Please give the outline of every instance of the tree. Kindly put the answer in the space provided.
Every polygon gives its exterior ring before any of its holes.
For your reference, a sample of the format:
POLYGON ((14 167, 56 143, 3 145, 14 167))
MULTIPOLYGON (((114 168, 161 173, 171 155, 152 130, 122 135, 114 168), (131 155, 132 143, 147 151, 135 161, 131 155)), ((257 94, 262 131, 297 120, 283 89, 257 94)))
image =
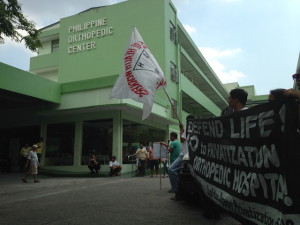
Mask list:
POLYGON ((0 44, 4 44, 4 36, 9 37, 13 40, 17 42, 22 42, 24 39, 25 46, 31 50, 37 52, 38 48, 42 46, 39 39, 39 35, 40 31, 35 28, 35 23, 26 19, 21 10, 21 7, 17 0, 0 0, 0 44), (26 33, 25 35, 21 33, 26 33))

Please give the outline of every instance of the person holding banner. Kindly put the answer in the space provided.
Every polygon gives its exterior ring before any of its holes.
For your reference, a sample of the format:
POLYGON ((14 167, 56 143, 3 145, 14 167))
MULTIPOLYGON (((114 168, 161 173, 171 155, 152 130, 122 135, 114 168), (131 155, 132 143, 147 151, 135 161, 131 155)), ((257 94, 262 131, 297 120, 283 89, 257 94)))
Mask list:
POLYGON ((293 74, 292 77, 294 81, 294 86, 296 90, 300 91, 300 66, 297 70, 296 74, 293 74))
MULTIPOLYGON (((175 196, 174 196, 169 199, 177 201, 182 199, 181 198, 178 191, 178 174, 180 170, 183 161, 183 157, 187 152, 188 154, 188 141, 186 135, 185 128, 184 130, 183 124, 179 123, 180 133, 181 151, 177 159, 173 162, 168 170, 169 175, 172 188, 173 191, 174 189, 175 196)), ((188 118, 194 117, 192 116, 188 116, 188 118)))
POLYGON ((276 101, 280 100, 284 100, 286 97, 284 93, 286 89, 278 88, 279 89, 274 89, 270 91, 268 98, 268 101, 272 101, 276 100, 276 101))
POLYGON ((188 153, 188 148, 186 138, 186 134, 182 123, 179 124, 180 132, 180 140, 182 144, 182 146, 180 146, 180 144, 178 140, 177 139, 177 135, 176 133, 172 133, 170 134, 170 138, 172 142, 169 148, 167 149, 171 149, 171 164, 169 168, 168 167, 168 172, 171 185, 171 190, 168 191, 175 194, 175 196, 170 198, 171 200, 175 200, 176 201, 181 200, 180 196, 178 192, 178 174, 181 167, 182 162, 184 154, 188 153), (178 145, 171 145, 174 143, 179 144, 180 153, 179 154, 175 161, 172 161, 172 152, 174 151, 173 147, 178 145))
POLYGON ((284 94, 287 96, 291 96, 291 97, 295 98, 298 103, 298 127, 300 127, 300 91, 297 91, 296 88, 299 90, 300 90, 300 70, 299 73, 297 73, 292 76, 294 80, 295 85, 295 89, 292 88, 292 89, 285 90, 284 94))
MULTIPOLYGON (((224 110, 222 110, 221 115, 222 116, 229 115, 237 111, 239 111, 248 109, 245 105, 247 101, 248 94, 245 90, 238 88, 231 90, 229 94, 228 101, 229 106, 224 110)), ((204 208, 203 217, 204 217, 208 219, 218 219, 220 218, 220 214, 219 209, 206 195, 202 195, 202 199, 203 203, 206 207, 204 208)))
POLYGON ((233 109, 233 112, 248 109, 245 105, 247 101, 248 93, 243 89, 238 88, 231 90, 229 94, 230 94, 228 98, 228 102, 229 106, 233 109))
POLYGON ((225 116, 230 114, 234 112, 234 110, 229 106, 228 106, 221 111, 221 116, 225 116))
MULTIPOLYGON (((181 147, 180 143, 177 138, 178 136, 176 132, 171 132, 170 135, 171 144, 170 145, 162 142, 160 144, 165 146, 170 154, 170 164, 171 164, 168 170, 168 172, 170 172, 170 167, 171 169, 172 165, 178 157, 180 155, 181 147)), ((174 178, 178 175, 174 173, 172 179, 169 173, 169 175, 171 185, 171 189, 169 191, 170 193, 174 193, 177 191, 176 186, 176 180, 178 179, 174 178)))
MULTIPOLYGON (((295 99, 296 102, 298 102, 298 132, 299 134, 300 124, 300 92, 297 91, 293 89, 289 89, 289 90, 278 88, 279 89, 275 89, 271 90, 268 99, 268 101, 282 101, 291 98, 291 99, 295 99)), ((299 85, 300 87, 300 83, 299 81, 299 85)), ((300 73, 299 76, 300 78, 300 73)))

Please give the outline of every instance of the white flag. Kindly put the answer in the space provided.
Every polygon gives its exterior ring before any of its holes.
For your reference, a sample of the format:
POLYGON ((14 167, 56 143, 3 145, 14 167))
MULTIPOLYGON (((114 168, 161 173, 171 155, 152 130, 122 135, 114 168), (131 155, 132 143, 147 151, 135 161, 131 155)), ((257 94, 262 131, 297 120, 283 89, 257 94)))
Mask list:
POLYGON ((144 103, 142 120, 146 119, 150 115, 156 90, 166 86, 166 81, 163 73, 160 67, 148 48, 147 47, 137 29, 134 26, 128 46, 125 52, 124 57, 123 69, 112 90, 110 98, 114 98, 123 99, 129 98, 134 100, 138 102, 144 103))

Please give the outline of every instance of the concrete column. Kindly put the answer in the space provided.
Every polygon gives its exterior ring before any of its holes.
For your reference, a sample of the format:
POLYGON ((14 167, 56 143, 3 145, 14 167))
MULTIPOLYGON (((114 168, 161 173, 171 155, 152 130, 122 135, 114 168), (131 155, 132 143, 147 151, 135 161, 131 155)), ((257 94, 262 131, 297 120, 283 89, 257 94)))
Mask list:
POLYGON ((112 151, 112 155, 116 156, 119 163, 121 163, 123 159, 122 158, 122 153, 123 135, 123 125, 122 112, 120 111, 115 111, 113 117, 113 138, 112 151))
POLYGON ((75 137, 74 148, 74 152, 73 165, 75 166, 79 166, 81 165, 82 155, 82 141, 83 125, 83 121, 81 120, 75 122, 75 137))
POLYGON ((48 141, 46 140, 47 134, 47 126, 44 119, 42 117, 40 125, 40 137, 44 138, 43 139, 43 150, 41 158, 40 163, 41 166, 45 166, 45 155, 47 150, 46 148, 46 144, 44 144, 48 141))

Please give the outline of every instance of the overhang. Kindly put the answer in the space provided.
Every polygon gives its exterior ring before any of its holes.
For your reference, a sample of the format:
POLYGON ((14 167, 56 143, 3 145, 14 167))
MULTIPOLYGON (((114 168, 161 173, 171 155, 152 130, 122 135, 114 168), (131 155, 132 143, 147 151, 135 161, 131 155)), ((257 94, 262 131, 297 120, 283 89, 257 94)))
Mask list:
POLYGON ((7 108, 16 108, 18 107, 36 105, 42 103, 60 103, 61 93, 60 84, 54 81, 49 80, 33 73, 21 70, 3 63, 0 63, 0 103, 2 109, 7 108))
MULTIPOLYGON (((114 111, 121 111, 126 114, 132 115, 138 119, 138 118, 142 119, 142 110, 139 108, 127 103, 123 103, 119 104, 115 104, 107 105, 76 108, 61 110, 43 111, 38 114, 44 117, 63 116, 73 115, 87 113, 111 112, 114 111)), ((159 115, 152 113, 151 113, 149 117, 146 119, 146 122, 153 122, 166 125, 174 125, 178 124, 177 120, 175 119, 163 117, 159 115)))

